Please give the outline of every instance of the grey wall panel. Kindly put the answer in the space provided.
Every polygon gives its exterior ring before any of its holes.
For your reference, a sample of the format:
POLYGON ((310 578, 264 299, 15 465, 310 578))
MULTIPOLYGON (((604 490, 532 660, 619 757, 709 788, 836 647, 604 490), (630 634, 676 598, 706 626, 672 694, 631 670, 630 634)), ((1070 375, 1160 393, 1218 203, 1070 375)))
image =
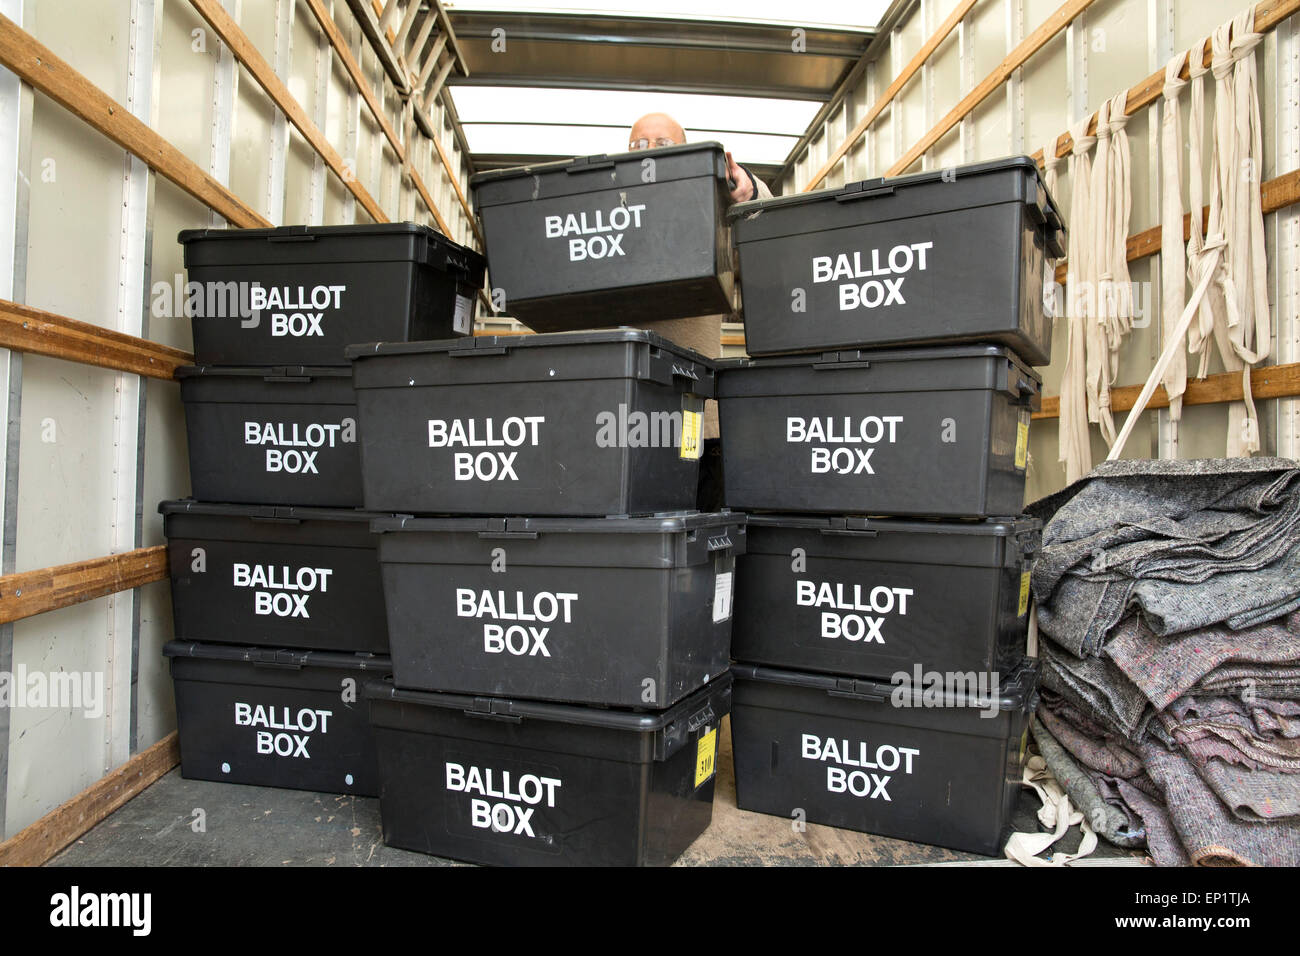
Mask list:
POLYGON ((59 701, 47 695, 44 705, 9 708, 11 742, 5 832, 14 834, 105 775, 112 768, 106 764, 106 722, 103 712, 106 690, 105 660, 108 652, 106 632, 110 615, 109 599, 103 598, 80 605, 49 612, 14 624, 13 665, 14 675, 23 675, 29 688, 28 703, 35 705, 40 701, 33 696, 36 686, 57 681, 71 682, 71 677, 54 678, 56 674, 78 675, 77 682, 84 688, 79 700, 59 701))
MULTIPOLYGON (((922 71, 918 71, 896 98, 898 130, 902 140, 897 140, 900 156, 912 147, 931 127, 927 122, 927 90, 922 71)), ((900 26, 897 32, 897 69, 901 71, 921 47, 928 35, 919 5, 900 26)), ((923 164, 919 161, 910 166, 910 171, 920 170, 923 164)))
MULTIPOLYGON (((969 16, 973 41, 972 45, 976 83, 980 82, 999 65, 1008 53, 1005 10, 1001 2, 982 2, 976 4, 969 16)), ((995 93, 990 98, 1001 98, 995 93)))
POLYGON ((112 505, 108 480, 113 468, 112 440, 115 372, 35 355, 24 356, 20 465, 18 490, 19 504, 16 563, 18 570, 31 570, 99 556, 112 551, 111 531, 112 505))
POLYGON ((1224 456, 1228 421, 1228 406, 1223 404, 1184 407, 1179 431, 1180 457, 1187 459, 1220 457, 1224 456))
MULTIPOLYGON (((1174 7, 1173 33, 1174 51, 1188 50, 1194 43, 1211 35, 1215 28, 1232 18, 1236 13, 1247 5, 1243 3, 1228 4, 1211 0, 1197 0, 1190 2, 1183 0, 1176 0, 1174 7)), ((1213 85, 1213 76, 1207 74, 1207 80, 1213 85)), ((1257 47, 1257 60, 1259 56, 1257 47)))
POLYGON ((189 351, 193 346, 191 321, 184 313, 184 287, 186 279, 183 263, 183 247, 176 241, 180 230, 207 227, 206 207, 166 180, 158 178, 156 182, 154 228, 152 240, 153 267, 150 300, 149 337, 154 341, 189 351))
MULTIPOLYGON (((286 0, 295 4, 292 32, 292 49, 286 85, 305 113, 324 133, 326 125, 320 111, 327 103, 327 97, 319 96, 317 89, 317 72, 320 31, 319 25, 303 0, 286 0)), ((318 154, 294 128, 290 139, 289 154, 287 159, 284 222, 301 224, 312 223, 312 185, 318 154)), ((334 176, 320 161, 326 176, 334 176)))
POLYGON ((348 199, 354 199, 351 194, 336 177, 327 177, 324 220, 326 224, 339 224, 352 222, 348 210, 348 199))
POLYGON ((117 102, 125 102, 127 89, 125 59, 118 60, 119 53, 124 57, 125 39, 129 30, 129 4, 125 2, 106 3, 101 0, 39 0, 25 4, 24 28, 117 102))
MULTIPOLYGON (((143 518, 142 546, 151 546, 165 543, 157 507, 159 501, 187 496, 190 490, 183 408, 176 383, 150 379, 147 383, 146 434, 143 452, 145 468, 142 492, 143 518)), ((140 612, 137 688, 137 734, 140 746, 147 746, 175 728, 174 703, 170 679, 161 648, 173 635, 169 582, 165 580, 138 589, 140 612)))
MULTIPOLYGON (((977 161, 998 158, 1008 155, 1011 148, 1011 128, 1005 98, 994 94, 975 107, 971 114, 974 124, 974 137, 977 161)), ((948 134, 949 138, 956 139, 955 132, 948 134)))
MULTIPOLYGON (((966 91, 963 87, 961 50, 958 40, 958 29, 954 30, 932 55, 928 72, 928 76, 931 120, 926 125, 928 130, 962 98, 966 91)), ((940 141, 933 149, 933 169, 961 164, 961 143, 959 134, 955 133, 940 141)), ((932 24, 936 27, 950 10, 946 10, 939 16, 935 16, 932 24)))
POLYGON ((246 73, 240 77, 235 99, 230 166, 230 189, 262 215, 273 218, 265 195, 276 109, 273 103, 246 73))
MULTIPOLYGON (((1105 100, 1136 84, 1151 73, 1149 48, 1155 38, 1149 35, 1148 13, 1145 3, 1128 0, 1097 0, 1089 10, 1088 24, 1089 42, 1089 66, 1094 111, 1105 100)), ((1158 225, 1158 218, 1151 217, 1151 195, 1153 187, 1148 174, 1147 109, 1129 118, 1126 128, 1132 159, 1132 217, 1130 233, 1158 225)))
MULTIPOLYGON (((1039 54, 1029 60, 1022 69, 1022 89, 1025 105, 1025 151, 1033 153, 1049 138, 1053 139, 1065 132, 1070 122, 1063 93, 1067 85, 1066 39, 1063 31, 1040 50, 1039 54)), ((1032 26, 1041 21, 1031 16, 1026 22, 1032 26)), ((1065 172, 1064 162, 1058 169, 1065 172)))
MULTIPOLYGON (((284 208, 282 224, 305 224, 310 222, 311 181, 316 154, 314 150, 295 130, 290 137, 285 165, 286 169, 286 183, 284 208)), ((326 174, 334 179, 333 172, 326 174)))
POLYGON ((121 181, 125 152, 101 136, 88 130, 81 121, 39 93, 34 104, 27 304, 111 328, 116 320, 118 258, 116 254, 121 205, 121 181))
POLYGON ((139 747, 144 748, 170 733, 176 726, 174 694, 167 661, 162 654, 162 646, 173 637, 170 586, 166 580, 140 587, 140 639, 137 690, 139 705, 137 714, 139 747))
POLYGON ((158 89, 156 130, 190 159, 206 169, 214 116, 212 89, 213 77, 221 46, 215 35, 189 3, 172 1, 163 3, 157 50, 158 69, 163 79, 158 89))
MULTIPOLYGON (((241 64, 237 71, 239 75, 234 106, 230 167, 230 187, 233 192, 263 215, 275 222, 279 222, 283 210, 271 208, 267 194, 272 158, 278 108, 241 64)), ((245 1, 241 6, 240 27, 268 63, 274 62, 277 4, 267 0, 245 1)))
POLYGON ((1057 427, 1050 419, 1031 422, 1029 438, 1029 454, 1026 475, 1026 503, 1034 501, 1064 486, 1066 475, 1064 467, 1058 461, 1057 427))
POLYGON ((1061 5, 1061 0, 1024 0, 1025 10, 1026 34, 1047 20, 1061 5))

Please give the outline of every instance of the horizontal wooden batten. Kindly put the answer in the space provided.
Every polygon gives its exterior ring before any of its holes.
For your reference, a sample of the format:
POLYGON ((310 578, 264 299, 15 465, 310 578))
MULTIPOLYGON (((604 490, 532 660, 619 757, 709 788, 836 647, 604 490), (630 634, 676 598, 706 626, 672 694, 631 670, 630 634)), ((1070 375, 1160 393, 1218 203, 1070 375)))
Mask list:
MULTIPOLYGON (((1242 375, 1239 371, 1208 376, 1204 379, 1189 379, 1183 398, 1183 405, 1200 405, 1237 401, 1243 398, 1242 375)), ((1300 396, 1300 363, 1254 368, 1251 375, 1252 396, 1256 400, 1300 396)), ((1132 408, 1143 386, 1136 385, 1112 388, 1110 392, 1110 405, 1113 412, 1127 411, 1132 408)), ((1059 418, 1059 396, 1045 396, 1042 400, 1042 409, 1031 416, 1035 419, 1059 418)), ((1147 408, 1168 408, 1169 398, 1164 386, 1156 387, 1147 408)))
POLYGON ((0 844, 0 866, 41 866, 180 763, 179 734, 174 731, 132 758, 85 790, 0 844))
MULTIPOLYGON (((1265 215, 1300 201, 1300 169, 1267 181, 1261 185, 1262 210, 1265 215)), ((1126 241, 1126 260, 1131 262, 1159 253, 1162 246, 1161 227, 1157 226, 1128 237, 1126 241)), ((1068 275, 1068 260, 1060 260, 1055 270, 1055 278, 1058 283, 1065 283, 1068 275)), ((1184 215, 1183 228, 1183 240, 1189 240, 1191 233, 1191 213, 1184 215)), ((1204 237, 1208 220, 1209 206, 1202 209, 1201 232, 1204 237)))
POLYGON ((195 358, 188 352, 6 300, 0 299, 0 347, 167 380, 173 379, 176 367, 193 364, 195 358))
POLYGON ((857 142, 875 120, 901 91, 975 4, 978 0, 963 0, 961 2, 909 62, 862 118, 857 123, 845 139, 833 150, 828 158, 801 190, 806 192, 817 188, 832 169, 857 142))
POLYGON ((408 169, 413 185, 431 211, 442 233, 450 239, 450 228, 436 207, 432 197, 422 179, 412 165, 408 169))
POLYGON ((42 613, 67 607, 164 579, 168 576, 168 558, 165 544, 68 564, 0 577, 0 624, 13 622, 42 613))
POLYGON ((346 167, 338 153, 312 121, 267 61, 218 0, 190 0, 191 4, 209 25, 286 117, 376 222, 388 222, 387 216, 350 169, 346 167))
POLYGON ((485 240, 480 230, 471 206, 461 186, 456 172, 453 168, 452 164, 437 136, 430 137, 445 169, 469 224, 479 243, 480 249, 486 249, 485 240))
POLYGON ((399 162, 405 162, 405 148, 384 113, 374 92, 348 46, 341 32, 325 6, 323 0, 306 0, 308 7, 327 37, 344 67, 394 151, 399 162))
POLYGON ((1037 28, 1010 52, 993 71, 987 76, 896 162, 886 172, 885 176, 894 176, 903 172, 941 139, 1005 82, 1011 75, 1050 40, 1090 6, 1094 0, 1069 0, 1048 17, 1046 21, 1037 28))
POLYGON ((70 111, 89 125, 236 226, 245 227, 269 226, 270 222, 242 201, 161 136, 8 18, 0 14, 0 62, 22 80, 70 111))
MULTIPOLYGON (((407 149, 384 113, 382 107, 347 45, 338 27, 321 0, 306 0, 311 11, 394 152, 399 163, 407 167, 413 185, 443 233, 450 238, 450 228, 423 181, 412 165, 407 165, 407 149)), ((426 129, 454 185, 482 247, 482 239, 443 150, 432 132, 432 123, 426 129)))
MULTIPOLYGON (((1254 7, 1254 32, 1261 34, 1271 31, 1284 20, 1300 10, 1300 0, 1265 0, 1254 7)), ((1153 103, 1162 96, 1165 82, 1165 72, 1162 68, 1128 90, 1124 115, 1131 116, 1153 103)), ((1073 137, 1067 132, 1056 138, 1056 155, 1061 158, 1068 156, 1073 148, 1073 137)), ((1201 50, 1202 64, 1207 68, 1211 67, 1212 57, 1211 45, 1206 39, 1201 50)), ((1088 119, 1087 135, 1096 134, 1097 112, 1088 119)), ((1186 63, 1178 75, 1185 80, 1191 77, 1186 63)), ((1041 166, 1043 159, 1043 153, 1040 149, 1031 155, 1041 166)), ((1207 77, 1205 82, 1212 83, 1213 77, 1207 77)))

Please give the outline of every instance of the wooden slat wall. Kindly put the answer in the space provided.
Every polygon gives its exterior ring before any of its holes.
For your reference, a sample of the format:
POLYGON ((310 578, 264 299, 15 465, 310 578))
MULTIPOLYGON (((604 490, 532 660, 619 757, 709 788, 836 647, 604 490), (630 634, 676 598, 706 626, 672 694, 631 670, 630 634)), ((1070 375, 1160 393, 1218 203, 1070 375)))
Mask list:
MULTIPOLYGON (((1183 398, 1183 405, 1213 404, 1243 400, 1243 378, 1240 372, 1211 375, 1199 380, 1189 378, 1183 398)), ((1253 370, 1251 378, 1252 397, 1256 400, 1300 396, 1300 363, 1260 367, 1253 370)), ((1132 409, 1143 386, 1136 385, 1112 388, 1110 392, 1112 412, 1120 412, 1132 409)), ((1041 410, 1033 414, 1033 419, 1059 418, 1059 396, 1044 396, 1041 410)), ((1170 404, 1164 386, 1158 386, 1148 403, 1148 408, 1165 408, 1170 404)))
POLYGON ((175 368, 194 363, 191 353, 6 300, 0 299, 0 347, 167 380, 173 379, 175 368))
MULTIPOLYGON (((268 220, 11 20, 0 15, 0 64, 237 227, 270 226, 268 220)), ((171 381, 178 366, 192 363, 194 356, 184 351, 7 300, 0 300, 0 347, 171 381)), ((0 577, 0 623, 8 623, 165 579, 168 571, 166 546, 158 546, 0 577)), ((0 864, 41 864, 179 762, 178 737, 173 733, 47 816, 0 845, 0 864)), ((373 220, 388 219, 377 202, 345 167, 340 156, 236 23, 215 0, 191 0, 198 11, 373 220)), ((401 163, 408 152, 394 131, 332 18, 320 0, 305 1, 401 163)), ((463 177, 435 138, 436 150, 476 237, 482 242, 459 180, 463 177)), ((408 166, 406 172, 444 234, 457 236, 437 208, 418 171, 408 166)))
MULTIPOLYGON (((1265 0, 1255 5, 1254 31, 1261 34, 1270 31, 1288 17, 1300 10, 1300 0, 1265 0)), ((1143 81, 1128 90, 1124 115, 1132 116, 1153 103, 1162 95, 1165 79, 1164 69, 1153 73, 1143 81)), ((1073 139, 1067 132, 1058 136, 1056 143, 1056 155, 1061 158, 1068 156, 1073 148, 1073 139)), ((1212 59, 1211 46, 1208 40, 1204 43, 1202 64, 1209 69, 1212 59)), ((1088 136, 1096 133, 1097 113, 1093 112, 1087 127, 1088 136)), ((1043 154, 1041 148, 1031 155, 1042 166, 1043 154)), ((1189 79, 1190 73, 1186 64, 1180 72, 1181 79, 1189 79)), ((1233 10, 1225 9, 1224 18, 1228 18, 1233 10)))
POLYGON ((180 760, 178 734, 173 732, 141 752, 85 790, 0 845, 0 866, 42 866, 96 824, 100 822, 177 765, 180 760))
MULTIPOLYGON (((12 21, 0 15, 0 63, 238 227, 270 226, 268 221, 12 21)), ((171 379, 177 366, 193 363, 190 353, 17 303, 0 300, 0 346, 162 379, 171 379)), ((345 175, 342 160, 239 27, 215 0, 190 1, 373 218, 386 221, 383 211, 355 178, 345 175)), ((6 621, 136 586, 135 565, 119 554, 76 565, 26 573, 59 582, 78 572, 88 576, 77 579, 87 587, 65 590, 46 588, 49 606, 42 606, 31 578, 23 601, 13 600, 18 583, 4 595, 6 621)), ((307 2, 400 158, 406 154, 331 18, 318 0, 307 2)), ((419 174, 411 168, 412 182, 446 235, 452 233, 419 174)), ((451 177, 468 216, 470 212, 456 177, 451 177)), ((132 558, 147 567, 151 556, 139 551, 132 558)), ((449 161, 435 140, 439 152, 451 175, 449 161)))
POLYGON ((270 222, 237 197, 177 149, 44 46, 6 17, 0 14, 0 62, 25 82, 54 100, 121 147, 139 158, 160 174, 238 227, 270 226, 270 222))
POLYGON ((889 168, 885 175, 892 176, 902 173, 991 94, 1002 87, 1006 80, 1036 52, 1094 2, 1094 0, 1068 0, 1022 42, 987 76, 896 162, 889 168))
POLYGON ((810 191, 818 187, 833 168, 866 132, 871 125, 925 63, 961 20, 974 6, 977 0, 964 0, 959 4, 890 84, 878 100, 873 104, 840 144, 831 152, 827 160, 813 175, 809 182, 802 187, 802 191, 810 191))
POLYGON ((167 550, 165 544, 53 567, 7 575, 0 577, 0 625, 38 614, 66 607, 164 579, 168 573, 167 550))
POLYGON ((345 171, 342 158, 311 120, 273 69, 230 15, 217 0, 190 0, 193 7, 207 22, 245 68, 363 207, 375 222, 387 222, 388 218, 375 200, 356 177, 345 171))

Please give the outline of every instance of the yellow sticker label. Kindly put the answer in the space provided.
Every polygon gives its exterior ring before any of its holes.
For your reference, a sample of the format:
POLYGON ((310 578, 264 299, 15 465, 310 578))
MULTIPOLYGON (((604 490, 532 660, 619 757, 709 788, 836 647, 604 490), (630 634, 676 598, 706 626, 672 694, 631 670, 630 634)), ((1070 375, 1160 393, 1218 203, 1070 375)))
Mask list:
POLYGON ((1029 730, 1027 725, 1023 733, 1020 741, 1018 765, 1023 768, 1027 749, 1029 730))
POLYGON ((1018 423, 1017 434, 1017 440, 1015 454, 1015 467, 1018 469, 1025 469, 1027 464, 1029 422, 1023 419, 1018 423))
POLYGON ((1030 573, 1026 571, 1021 574, 1019 593, 1018 609, 1017 616, 1023 616, 1027 613, 1030 593, 1030 573))
POLYGON ((715 727, 700 737, 697 743, 697 753, 694 785, 697 789, 715 773, 716 757, 717 731, 715 727))
POLYGON ((702 454, 702 435, 703 413, 689 410, 683 410, 682 417, 682 437, 680 451, 680 459, 699 459, 702 454))

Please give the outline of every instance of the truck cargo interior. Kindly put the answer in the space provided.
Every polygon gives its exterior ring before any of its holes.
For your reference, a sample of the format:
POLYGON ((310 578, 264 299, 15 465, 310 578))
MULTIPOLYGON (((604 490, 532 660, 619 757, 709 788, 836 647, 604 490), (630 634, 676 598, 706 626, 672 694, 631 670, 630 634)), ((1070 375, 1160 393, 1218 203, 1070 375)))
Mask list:
POLYGON ((25 867, 842 866, 942 868, 1300 866, 1300 0, 691 0, 0 0, 0 865, 25 867))

